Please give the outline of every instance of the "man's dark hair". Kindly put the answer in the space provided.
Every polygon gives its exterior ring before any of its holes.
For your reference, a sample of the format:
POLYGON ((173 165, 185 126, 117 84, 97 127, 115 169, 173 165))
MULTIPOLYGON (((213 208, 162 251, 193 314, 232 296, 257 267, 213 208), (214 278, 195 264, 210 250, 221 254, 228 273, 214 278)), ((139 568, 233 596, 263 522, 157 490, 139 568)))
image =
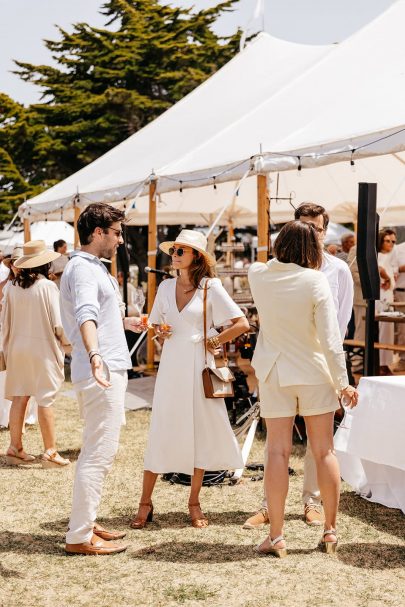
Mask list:
POLYGON ((298 220, 302 217, 308 217, 315 218, 322 214, 323 220, 323 227, 326 232, 329 222, 329 216, 326 211, 325 208, 320 205, 313 203, 303 203, 296 208, 294 215, 295 220, 298 220))
POLYGON ((66 241, 62 239, 58 239, 60 240, 54 241, 53 246, 55 252, 57 252, 59 247, 60 248, 66 244, 66 241))
POLYGON ((126 213, 110 205, 103 203, 95 203, 87 206, 80 215, 77 224, 77 228, 81 245, 86 245, 91 243, 94 230, 99 227, 105 231, 114 223, 124 221, 126 213))
POLYGON ((283 263, 294 263, 302 267, 315 269, 319 269, 322 264, 322 249, 314 226, 310 223, 294 220, 284 225, 276 239, 274 246, 274 252, 277 260, 283 263))

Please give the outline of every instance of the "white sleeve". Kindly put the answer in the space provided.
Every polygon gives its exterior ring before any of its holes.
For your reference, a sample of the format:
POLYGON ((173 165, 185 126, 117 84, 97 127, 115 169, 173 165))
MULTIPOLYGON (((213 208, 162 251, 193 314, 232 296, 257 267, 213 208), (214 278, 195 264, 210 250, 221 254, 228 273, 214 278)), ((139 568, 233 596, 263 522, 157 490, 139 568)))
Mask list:
POLYGON ((320 273, 314 287, 313 298, 314 296, 314 317, 317 333, 323 353, 325 357, 336 389, 341 390, 349 385, 346 367, 345 355, 343 350, 342 341, 333 300, 327 279, 320 273))
POLYGON ((344 339, 352 313, 354 297, 354 288, 352 275, 349 268, 346 264, 340 268, 338 279, 338 295, 339 307, 337 316, 341 337, 344 339))
POLYGON ((168 295, 167 290, 167 281, 163 281, 160 285, 157 292, 151 312, 149 316, 149 323, 154 324, 160 324, 165 322, 165 315, 167 312, 168 303, 167 298, 168 295))
POLYGON ((208 284, 208 295, 212 310, 213 325, 217 328, 226 324, 232 319, 238 318, 244 316, 244 315, 240 308, 232 299, 222 285, 220 280, 217 278, 209 279, 208 284))

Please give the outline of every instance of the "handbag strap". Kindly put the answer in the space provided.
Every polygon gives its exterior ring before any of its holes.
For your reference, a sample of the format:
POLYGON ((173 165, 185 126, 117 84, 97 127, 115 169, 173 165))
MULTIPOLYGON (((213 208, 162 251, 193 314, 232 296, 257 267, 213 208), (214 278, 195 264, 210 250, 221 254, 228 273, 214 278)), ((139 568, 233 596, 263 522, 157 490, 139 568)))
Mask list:
MULTIPOLYGON (((207 278, 204 285, 203 305, 204 327, 204 342, 205 362, 205 366, 208 367, 207 358, 207 298, 208 282, 207 278)), ((222 344, 223 354, 223 359, 226 367, 228 363, 227 351, 225 343, 222 344)))
POLYGON ((208 365, 207 360, 207 296, 208 280, 206 280, 204 285, 203 304, 204 327, 204 340, 205 362, 205 367, 209 366, 208 365))

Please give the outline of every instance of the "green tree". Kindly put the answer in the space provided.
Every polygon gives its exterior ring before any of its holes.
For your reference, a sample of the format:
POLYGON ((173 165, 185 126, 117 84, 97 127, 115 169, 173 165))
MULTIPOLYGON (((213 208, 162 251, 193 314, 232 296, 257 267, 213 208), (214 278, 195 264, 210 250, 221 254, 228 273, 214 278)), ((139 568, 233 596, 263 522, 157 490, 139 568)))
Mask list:
POLYGON ((12 100, 9 96, 0 93, 0 224, 2 225, 9 220, 19 204, 38 193, 47 185, 52 185, 41 170, 42 164, 40 149, 44 149, 44 138, 48 138, 43 124, 39 123, 37 113, 12 100))
POLYGON ((108 0, 101 6, 107 22, 105 30, 82 23, 75 24, 71 33, 59 28, 60 41, 44 41, 56 62, 56 67, 18 62, 20 78, 40 86, 43 92, 42 102, 31 107, 43 129, 43 134, 34 145, 33 159, 41 159, 43 176, 48 180, 59 180, 87 164, 144 126, 200 84, 233 56, 238 48, 239 32, 224 40, 213 33, 212 26, 223 12, 231 9, 237 0, 222 1, 215 7, 194 13, 189 9, 178 8, 161 4, 158 0, 108 0))

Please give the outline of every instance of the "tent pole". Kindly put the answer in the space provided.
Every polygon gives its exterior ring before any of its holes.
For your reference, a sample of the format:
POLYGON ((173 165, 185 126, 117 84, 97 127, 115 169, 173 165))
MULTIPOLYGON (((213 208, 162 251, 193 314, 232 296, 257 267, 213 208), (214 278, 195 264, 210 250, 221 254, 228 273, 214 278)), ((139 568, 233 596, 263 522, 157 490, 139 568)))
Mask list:
MULTIPOLYGON (((156 208, 156 188, 157 184, 156 180, 152 180, 149 185, 149 213, 148 236, 148 266, 155 269, 156 267, 157 241, 156 208)), ((147 313, 150 314, 153 306, 156 290, 156 274, 149 272, 147 278, 147 313)), ((147 337, 147 370, 153 370, 154 366, 154 343, 152 340, 153 336, 150 330, 147 337)))
POLYGON ((266 263, 268 261, 269 247, 269 205, 267 187, 267 175, 257 175, 257 220, 258 224, 257 231, 258 240, 257 257, 257 261, 266 263))
POLYGON ((80 244, 77 226, 78 219, 80 215, 80 209, 78 206, 74 206, 74 250, 78 249, 80 244))
POLYGON ((28 217, 27 219, 24 219, 24 243, 25 243, 31 240, 30 219, 29 221, 28 217))

